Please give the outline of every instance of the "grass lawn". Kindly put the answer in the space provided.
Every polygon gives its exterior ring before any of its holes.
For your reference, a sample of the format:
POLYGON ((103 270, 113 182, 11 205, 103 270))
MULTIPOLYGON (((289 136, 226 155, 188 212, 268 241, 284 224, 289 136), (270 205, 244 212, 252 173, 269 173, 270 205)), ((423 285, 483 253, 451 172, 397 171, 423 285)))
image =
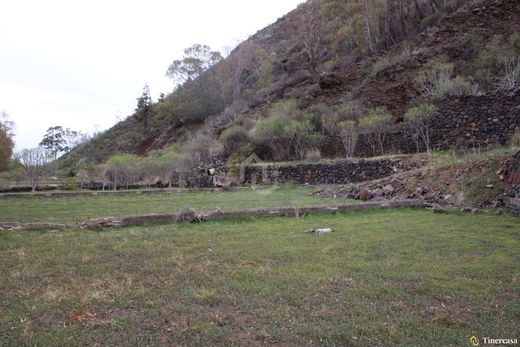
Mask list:
POLYGON ((261 345, 300 346, 304 345, 345 346, 394 345, 421 346, 469 346, 469 336, 520 338, 520 223, 510 216, 466 215, 453 212, 439 215, 423 210, 395 209, 328 215, 311 215, 302 219, 288 218, 237 219, 199 224, 173 225, 155 225, 98 231, 92 230, 37 231, 0 234, 0 345, 90 345, 178 345, 201 346, 261 345), (316 237, 302 232, 309 227, 334 226, 336 233, 316 237))
POLYGON ((53 222, 62 223, 79 221, 86 218, 93 218, 114 217, 130 215, 165 214, 171 214, 188 205, 197 210, 213 210, 217 208, 229 210, 239 210, 251 208, 294 206, 301 207, 313 204, 318 205, 322 204, 355 202, 347 199, 327 199, 310 196, 309 194, 314 191, 313 187, 270 187, 259 190, 241 190, 233 192, 219 192, 215 193, 201 192, 166 192, 162 194, 101 194, 97 196, 69 196, 51 197, 24 195, 13 197, 0 197, 0 221, 33 222, 53 222))

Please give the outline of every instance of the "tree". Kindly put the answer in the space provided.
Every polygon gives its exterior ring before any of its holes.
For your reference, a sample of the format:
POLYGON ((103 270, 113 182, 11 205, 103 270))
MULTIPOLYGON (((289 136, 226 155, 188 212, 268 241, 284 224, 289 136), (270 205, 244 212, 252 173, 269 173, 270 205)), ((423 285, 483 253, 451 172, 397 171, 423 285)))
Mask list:
POLYGON ((376 157, 376 145, 378 145, 382 156, 384 154, 384 150, 383 143, 390 126, 391 122, 391 116, 387 110, 383 107, 377 107, 369 110, 368 115, 360 119, 359 125, 370 144, 372 148, 373 154, 376 157))
POLYGON ((179 176, 179 181, 181 180, 181 176, 188 170, 189 166, 189 158, 185 154, 181 152, 177 146, 171 146, 162 152, 159 158, 159 169, 163 176, 167 178, 168 184, 168 188, 172 189, 175 175, 179 176))
POLYGON ((150 188, 153 180, 157 175, 159 170, 158 159, 152 156, 148 156, 150 157, 145 157, 141 159, 140 163, 141 171, 143 175, 143 179, 144 179, 148 186, 148 188, 150 188))
POLYGON ((300 160, 304 160, 309 149, 319 144, 321 140, 321 136, 315 132, 308 115, 304 113, 302 119, 292 120, 286 122, 283 129, 286 137, 290 145, 300 160))
POLYGON ((284 100, 273 105, 269 111, 269 116, 258 123, 255 130, 254 138, 257 145, 268 147, 271 153, 276 160, 290 159, 294 157, 303 160, 307 152, 311 147, 316 146, 321 142, 322 138, 316 131, 312 120, 313 114, 306 112, 302 112, 298 108, 295 100, 284 100))
POLYGON ((38 184, 47 172, 50 156, 49 152, 44 148, 38 147, 36 148, 28 149, 24 149, 17 154, 16 158, 22 167, 26 179, 31 187, 32 192, 34 192, 38 184))
POLYGON ((38 146, 41 146, 51 153, 56 161, 58 154, 66 150, 66 142, 64 138, 64 130, 62 126, 55 126, 48 128, 42 140, 38 146))
POLYGON ((106 174, 109 180, 113 185, 113 190, 117 190, 118 186, 125 185, 128 190, 129 185, 135 183, 140 177, 139 166, 137 165, 139 161, 138 157, 132 154, 121 154, 113 156, 107 160, 106 165, 106 174))
POLYGON ((144 85, 142 94, 137 100, 137 107, 135 111, 136 118, 143 126, 143 130, 146 131, 148 127, 149 120, 152 118, 153 112, 153 105, 151 97, 149 88, 147 84, 144 85))
POLYGON ((514 96, 520 92, 520 57, 515 57, 513 58, 507 58, 501 63, 502 69, 502 73, 497 79, 495 86, 495 92, 499 92, 509 96, 514 96))
POLYGON ((176 85, 178 85, 188 81, 193 81, 212 66, 222 60, 222 57, 220 53, 216 51, 211 51, 210 47, 206 45, 195 44, 191 47, 185 49, 183 58, 180 60, 174 60, 166 72, 166 76, 172 79, 176 85))
POLYGON ((304 62, 315 81, 317 80, 318 73, 317 69, 319 65, 326 57, 328 52, 328 48, 325 42, 325 37, 319 3, 316 1, 311 1, 306 6, 304 14, 300 17, 300 21, 297 28, 298 38, 303 48, 302 53, 303 51, 304 62))
POLYGON ((55 161, 60 153, 68 152, 74 149, 80 145, 84 143, 89 139, 88 135, 83 133, 80 131, 71 130, 70 128, 64 128, 61 126, 55 126, 48 128, 42 140, 39 145, 43 147, 53 155, 55 161))
POLYGON ((212 136, 208 134, 199 133, 189 141, 183 146, 183 152, 187 154, 189 159, 192 166, 197 166, 202 164, 209 163, 215 158, 222 153, 222 144, 212 136))
POLYGON ((436 106, 429 104, 422 104, 418 106, 413 107, 406 112, 404 116, 404 120, 408 125, 414 136, 418 148, 418 138, 422 139, 428 153, 430 152, 430 134, 433 117, 438 113, 436 106))
POLYGON ((72 130, 68 128, 65 128, 62 134, 62 137, 65 143, 64 150, 66 152, 72 151, 80 145, 88 141, 89 139, 89 135, 84 133, 80 131, 72 130))
POLYGON ((13 140, 14 136, 13 130, 14 126, 13 122, 9 121, 8 115, 4 112, 0 118, 0 172, 4 171, 9 169, 10 160, 13 154, 14 142, 13 140))
POLYGON ((346 121, 339 122, 338 125, 340 137, 345 151, 346 158, 352 158, 354 155, 355 147, 357 142, 358 136, 358 132, 356 122, 352 120, 344 120, 346 121))

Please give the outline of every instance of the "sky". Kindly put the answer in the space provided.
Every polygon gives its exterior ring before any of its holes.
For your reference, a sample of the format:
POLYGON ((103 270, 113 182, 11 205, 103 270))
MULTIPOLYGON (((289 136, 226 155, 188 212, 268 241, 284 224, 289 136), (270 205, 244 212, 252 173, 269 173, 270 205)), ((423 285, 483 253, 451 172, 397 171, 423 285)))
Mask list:
POLYGON ((300 0, 150 0, 146 1, 98 0, 81 1, 59 0, 17 0, 0 2, 0 112, 6 112, 15 124, 15 145, 17 150, 38 146, 47 128, 58 125, 89 133, 107 129, 133 112, 144 85, 148 83, 154 101, 161 92, 167 94, 173 90, 173 82, 164 76, 172 60, 182 58, 184 48, 196 43, 206 44, 217 50, 224 51, 275 21, 304 1, 300 0))

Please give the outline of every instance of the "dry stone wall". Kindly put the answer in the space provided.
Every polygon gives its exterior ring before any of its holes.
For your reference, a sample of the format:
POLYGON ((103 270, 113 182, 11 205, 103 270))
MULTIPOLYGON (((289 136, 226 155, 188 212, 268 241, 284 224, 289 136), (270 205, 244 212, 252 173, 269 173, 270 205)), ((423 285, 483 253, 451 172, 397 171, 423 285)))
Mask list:
MULTIPOLYGON (((491 96, 471 96, 445 99, 434 102, 439 110, 439 114, 434 121, 431 136, 432 147, 438 149, 447 149, 455 146, 470 147, 484 147, 491 144, 507 144, 515 131, 520 131, 520 96, 512 97, 495 95, 491 96)), ((413 153, 418 151, 410 133, 402 123, 395 126, 387 135, 384 142, 384 147, 387 153, 413 153)), ((332 138, 328 140, 323 148, 323 152, 327 157, 342 156, 341 140, 332 138)), ((356 156, 363 157, 369 157, 373 155, 371 148, 365 137, 361 134, 356 147, 356 156)), ((422 144, 418 150, 424 151, 422 144)))

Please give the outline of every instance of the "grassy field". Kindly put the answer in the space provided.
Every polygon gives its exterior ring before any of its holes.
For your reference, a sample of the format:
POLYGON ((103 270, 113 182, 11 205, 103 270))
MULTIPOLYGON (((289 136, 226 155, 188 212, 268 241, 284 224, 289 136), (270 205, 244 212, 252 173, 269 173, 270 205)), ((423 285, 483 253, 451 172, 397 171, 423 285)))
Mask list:
POLYGON ((213 210, 217 208, 229 210, 239 210, 250 208, 293 206, 299 207, 313 205, 354 202, 346 199, 327 199, 309 196, 315 189, 311 187, 274 187, 255 191, 249 190, 241 190, 234 192, 220 192, 216 193, 198 192, 192 192, 153 194, 106 194, 95 196, 87 196, 53 197, 22 195, 15 197, 0 197, 0 221, 35 222, 56 222, 60 223, 80 221, 86 218, 97 218, 133 215, 160 214, 169 214, 178 211, 184 207, 189 206, 197 210, 213 210))
POLYGON ((239 219, 201 224, 144 226, 101 231, 77 230, 0 233, 0 345, 90 345, 185 345, 194 346, 269 345, 292 346, 312 345, 335 346, 401 345, 414 346, 469 346, 469 336, 520 338, 520 224, 510 216, 467 215, 451 212, 440 215, 423 210, 397 209, 329 215, 312 215, 302 219, 288 218, 239 219), (336 233, 315 237, 303 232, 309 227, 336 227, 336 233))

